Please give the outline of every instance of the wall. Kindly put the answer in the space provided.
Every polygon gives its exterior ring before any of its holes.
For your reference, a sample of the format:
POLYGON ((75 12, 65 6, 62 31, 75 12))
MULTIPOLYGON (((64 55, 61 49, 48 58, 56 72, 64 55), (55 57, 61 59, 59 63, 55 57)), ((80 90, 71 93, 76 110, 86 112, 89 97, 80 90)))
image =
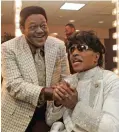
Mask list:
POLYGON ((15 30, 15 26, 11 24, 5 24, 1 25, 1 36, 5 35, 4 34, 4 32, 10 33, 10 34, 14 36, 15 30))
POLYGON ((110 70, 112 70, 117 67, 117 63, 115 62, 113 62, 113 57, 116 57, 116 51, 113 51, 113 45, 117 44, 116 43, 116 39, 113 39, 112 37, 113 33, 117 30, 114 28, 110 29, 109 30, 109 39, 106 39, 104 40, 105 44, 106 51, 105 56, 105 69, 110 70))
MULTIPOLYGON (((109 34, 108 29, 104 28, 96 28, 82 27, 76 27, 77 29, 84 30, 94 30, 104 45, 104 39, 109 38, 109 34)), ((65 35, 64 32, 64 25, 56 26, 58 25, 49 25, 49 29, 50 33, 52 33, 57 32, 60 38, 63 40, 65 35)), ((4 24, 2 25, 1 26, 1 34, 3 37, 4 33, 5 32, 6 32, 10 33, 12 33, 10 34, 14 36, 15 26, 11 24, 4 24)))
MULTIPOLYGON (((107 28, 96 28, 82 27, 76 27, 76 29, 83 30, 94 30, 104 45, 104 39, 109 38, 109 32, 107 28)), ((49 24, 49 29, 50 33, 54 32, 58 32, 59 35, 63 40, 65 35, 64 32, 64 26, 60 25, 62 26, 50 25, 49 24)))

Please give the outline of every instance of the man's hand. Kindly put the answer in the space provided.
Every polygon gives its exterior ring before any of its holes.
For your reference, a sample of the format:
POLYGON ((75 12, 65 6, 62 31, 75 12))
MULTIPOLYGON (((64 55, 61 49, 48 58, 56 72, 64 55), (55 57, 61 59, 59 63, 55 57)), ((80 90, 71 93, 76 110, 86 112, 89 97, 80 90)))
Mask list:
POLYGON ((70 88, 70 85, 69 84, 65 82, 62 82, 60 83, 56 86, 55 86, 53 94, 54 98, 55 102, 56 100, 56 104, 59 103, 57 104, 62 104, 64 106, 68 108, 73 109, 78 101, 78 94, 76 90, 77 89, 70 88))
POLYGON ((43 97, 41 98, 45 101, 49 101, 53 100, 53 92, 54 88, 52 87, 46 87, 42 88, 40 95, 39 99, 40 98, 43 97))

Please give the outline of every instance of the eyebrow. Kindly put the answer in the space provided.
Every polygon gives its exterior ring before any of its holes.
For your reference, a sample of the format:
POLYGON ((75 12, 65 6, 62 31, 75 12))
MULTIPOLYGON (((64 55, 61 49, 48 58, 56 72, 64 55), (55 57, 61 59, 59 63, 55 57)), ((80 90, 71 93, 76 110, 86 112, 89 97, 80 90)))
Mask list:
POLYGON ((35 24, 37 23, 34 21, 28 23, 30 24, 28 25, 35 24))
MULTIPOLYGON (((28 24, 36 24, 36 21, 32 21, 28 24)), ((39 24, 43 24, 47 22, 46 21, 43 21, 39 24)))

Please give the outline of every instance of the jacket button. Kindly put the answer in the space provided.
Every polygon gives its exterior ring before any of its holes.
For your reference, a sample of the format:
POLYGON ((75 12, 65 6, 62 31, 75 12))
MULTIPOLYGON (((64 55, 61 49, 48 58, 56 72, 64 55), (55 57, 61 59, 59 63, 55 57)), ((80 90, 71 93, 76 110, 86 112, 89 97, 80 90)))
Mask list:
POLYGON ((29 115, 29 118, 32 118, 34 116, 29 115))

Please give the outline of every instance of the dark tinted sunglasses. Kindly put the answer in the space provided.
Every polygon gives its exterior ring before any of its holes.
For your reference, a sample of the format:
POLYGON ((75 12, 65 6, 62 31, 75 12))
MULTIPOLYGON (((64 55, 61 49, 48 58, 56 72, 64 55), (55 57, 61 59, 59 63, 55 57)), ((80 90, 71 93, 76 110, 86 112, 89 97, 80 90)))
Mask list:
POLYGON ((88 45, 73 45, 69 48, 69 52, 72 53, 73 53, 75 49, 77 49, 81 52, 85 51, 89 49, 88 45))

